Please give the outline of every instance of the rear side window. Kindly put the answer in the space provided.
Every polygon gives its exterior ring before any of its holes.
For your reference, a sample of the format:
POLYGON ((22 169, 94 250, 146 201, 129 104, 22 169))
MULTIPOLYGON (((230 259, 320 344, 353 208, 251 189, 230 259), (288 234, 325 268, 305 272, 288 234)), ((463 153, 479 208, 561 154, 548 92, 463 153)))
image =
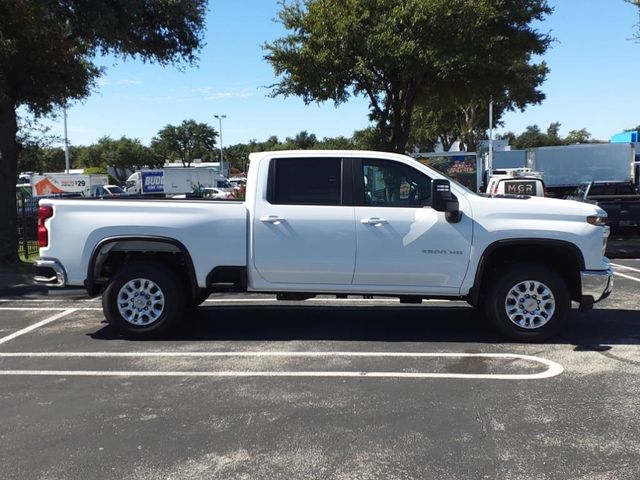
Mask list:
POLYGON ((271 181, 269 197, 270 202, 276 204, 321 205, 341 205, 341 190, 342 160, 338 158, 281 158, 273 161, 272 169, 270 173, 271 181))

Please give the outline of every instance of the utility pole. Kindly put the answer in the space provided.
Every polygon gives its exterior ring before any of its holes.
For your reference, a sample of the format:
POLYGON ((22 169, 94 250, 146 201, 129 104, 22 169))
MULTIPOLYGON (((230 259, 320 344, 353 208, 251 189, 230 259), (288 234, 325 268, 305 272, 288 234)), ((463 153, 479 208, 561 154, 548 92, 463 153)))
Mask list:
POLYGON ((224 165, 223 154, 222 133, 222 119, 226 119, 226 115, 219 115, 217 114, 213 116, 219 120, 219 126, 220 148, 220 172, 224 177, 224 165))
POLYGON ((63 108, 64 128, 64 143, 65 165, 65 173, 68 174, 69 172, 70 166, 69 145, 67 129, 67 115, 66 104, 63 108))
POLYGON ((491 177, 493 170, 493 100, 491 95, 489 106, 489 146, 488 163, 487 168, 488 166, 488 173, 491 177))

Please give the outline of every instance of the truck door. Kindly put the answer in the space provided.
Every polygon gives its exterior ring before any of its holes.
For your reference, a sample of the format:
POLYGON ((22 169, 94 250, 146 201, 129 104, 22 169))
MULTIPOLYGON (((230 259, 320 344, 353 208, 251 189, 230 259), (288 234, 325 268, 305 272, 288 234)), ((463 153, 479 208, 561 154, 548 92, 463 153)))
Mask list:
POLYGON ((350 285, 353 277, 355 261, 355 224, 352 197, 351 178, 343 167, 343 163, 348 167, 352 164, 339 158, 275 158, 270 161, 266 199, 256 201, 253 222, 253 263, 257 272, 266 282, 281 284, 319 284, 350 285), (343 188, 344 178, 349 178, 349 188, 343 188))
POLYGON ((463 215, 460 223, 450 223, 446 221, 444 213, 433 210, 430 206, 431 179, 420 171, 400 162, 388 160, 364 159, 354 161, 354 176, 357 253, 353 285, 376 285, 421 287, 425 293, 451 293, 460 287, 467 269, 472 237, 472 223, 468 215, 463 215))

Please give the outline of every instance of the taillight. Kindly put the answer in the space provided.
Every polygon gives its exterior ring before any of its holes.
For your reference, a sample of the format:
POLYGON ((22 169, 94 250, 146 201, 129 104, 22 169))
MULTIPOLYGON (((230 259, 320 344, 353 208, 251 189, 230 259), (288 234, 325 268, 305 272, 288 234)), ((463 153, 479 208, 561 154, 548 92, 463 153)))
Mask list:
POLYGON ((40 206, 38 210, 38 237, 39 247, 43 248, 48 246, 48 231, 45 225, 45 220, 53 216, 53 207, 49 206, 40 206))

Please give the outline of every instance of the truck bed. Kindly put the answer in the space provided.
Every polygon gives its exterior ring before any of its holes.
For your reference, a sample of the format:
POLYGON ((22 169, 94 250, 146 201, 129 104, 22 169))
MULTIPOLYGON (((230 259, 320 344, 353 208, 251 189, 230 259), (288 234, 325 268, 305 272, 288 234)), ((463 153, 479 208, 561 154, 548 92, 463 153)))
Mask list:
POLYGON ((82 286, 85 279, 90 258, 96 246, 107 238, 129 236, 140 238, 159 237, 174 239, 185 247, 197 261, 194 265, 198 284, 204 286, 208 274, 214 266, 225 265, 246 266, 248 212, 243 202, 182 199, 134 198, 121 197, 110 199, 48 199, 41 201, 41 206, 53 206, 54 215, 49 221, 49 237, 74 239, 74 242, 52 242, 40 251, 41 257, 58 258, 66 266, 68 285, 82 286))
POLYGON ((612 227, 618 228, 621 227, 640 227, 640 195, 619 195, 615 196, 599 195, 594 196, 589 196, 587 200, 596 204, 607 212, 608 216, 608 224, 612 227))

